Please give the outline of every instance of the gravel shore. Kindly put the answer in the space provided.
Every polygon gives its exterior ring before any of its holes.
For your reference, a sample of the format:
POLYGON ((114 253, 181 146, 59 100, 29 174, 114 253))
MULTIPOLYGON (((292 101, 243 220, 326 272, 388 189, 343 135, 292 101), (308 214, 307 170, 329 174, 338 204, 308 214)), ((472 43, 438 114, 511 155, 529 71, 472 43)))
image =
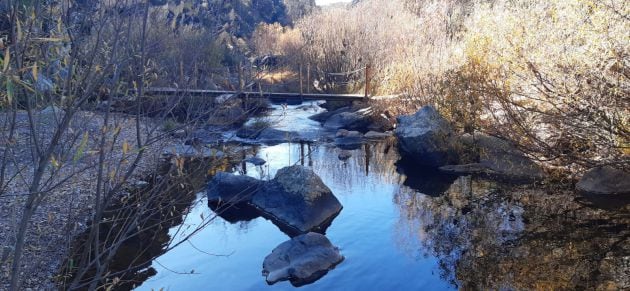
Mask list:
MULTIPOLYGON (((43 180, 53 188, 46 192, 42 202, 31 219, 27 234, 21 269, 22 290, 56 290, 55 279, 76 235, 84 231, 91 215, 96 184, 98 157, 98 148, 104 123, 104 113, 83 111, 75 114, 68 134, 63 137, 64 142, 54 163, 59 167, 51 167, 43 180)), ((10 162, 7 169, 7 177, 11 178, 6 192, 0 192, 0 290, 8 289, 11 261, 18 226, 35 166, 32 149, 34 137, 31 133, 26 112, 18 112, 15 138, 9 142, 6 133, 0 134, 0 155, 8 151, 10 162)), ((108 143, 112 151, 106 157, 116 164, 124 158, 130 160, 135 155, 136 127, 136 117, 111 113, 107 128, 114 132, 119 131, 115 143, 108 143)), ((144 156, 134 174, 127 184, 133 185, 154 171, 162 158, 163 149, 178 142, 168 135, 165 135, 156 142, 147 146, 144 156)), ((51 138, 57 119, 54 113, 42 111, 35 115, 37 130, 37 138, 42 145, 51 138)), ((154 134, 160 134, 160 126, 151 120, 142 120, 141 134, 143 138, 152 128, 159 128, 154 134)), ((11 116, 5 113, 0 113, 0 123, 4 124, 11 116)), ((121 168, 125 169, 131 162, 123 162, 121 168)))

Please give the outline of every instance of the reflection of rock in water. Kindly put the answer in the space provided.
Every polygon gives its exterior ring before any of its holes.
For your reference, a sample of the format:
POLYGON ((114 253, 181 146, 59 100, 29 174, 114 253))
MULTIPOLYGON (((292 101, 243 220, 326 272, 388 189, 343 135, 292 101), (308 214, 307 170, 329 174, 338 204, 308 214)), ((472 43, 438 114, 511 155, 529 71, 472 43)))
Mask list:
POLYGON ((441 197, 429 197, 404 188, 395 196, 395 202, 399 205, 401 213, 397 234, 402 247, 415 256, 428 252, 440 258, 443 276, 464 289, 473 290, 482 289, 545 289, 605 289, 616 290, 630 288, 630 213, 628 208, 614 212, 589 208, 574 202, 575 194, 570 192, 547 193, 543 190, 533 190, 522 187, 500 185, 468 177, 459 178, 441 197))
POLYGON ((312 283, 321 278, 344 259, 337 248, 323 235, 312 232, 295 237, 288 241, 284 242, 275 248, 265 259, 263 263, 263 274, 270 285, 280 281, 290 280, 291 284, 297 287, 312 283))
POLYGON ((407 177, 406 178, 403 185, 411 188, 426 195, 433 196, 440 196, 448 189, 455 180, 457 176, 442 173, 436 169, 420 166, 416 162, 409 159, 403 158, 397 162, 397 171, 407 177))

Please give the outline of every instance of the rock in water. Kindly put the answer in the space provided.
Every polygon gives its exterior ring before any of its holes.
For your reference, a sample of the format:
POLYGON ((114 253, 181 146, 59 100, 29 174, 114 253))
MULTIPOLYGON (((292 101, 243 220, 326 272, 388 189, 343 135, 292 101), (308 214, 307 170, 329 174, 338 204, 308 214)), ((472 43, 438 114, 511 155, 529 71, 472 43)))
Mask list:
POLYGON ((259 157, 251 157, 244 160, 245 162, 250 163, 256 166, 261 166, 265 164, 266 162, 265 160, 259 157))
POLYGON ((262 182, 252 177, 241 175, 236 175, 224 172, 218 172, 212 179, 207 188, 208 202, 215 204, 227 203, 231 204, 246 203, 251 201, 252 197, 260 187, 262 182))
POLYGON ((356 131, 349 131, 342 129, 337 132, 335 139, 335 144, 340 148, 348 150, 358 149, 362 145, 363 141, 363 136, 360 132, 356 131))
POLYGON ((419 163, 426 166, 437 167, 449 164, 457 164, 459 159, 456 147, 456 141, 453 130, 449 123, 431 106, 425 106, 412 116, 402 116, 398 118, 399 125, 395 131, 402 153, 407 154, 419 163))
POLYGON ((368 117, 359 113, 355 112, 342 112, 331 116, 323 125, 326 129, 333 130, 341 129, 354 130, 364 131, 368 127, 370 122, 368 117))
POLYGON ((343 207, 331 191, 313 171, 305 167, 298 165, 284 168, 278 171, 274 179, 264 184, 259 192, 255 194, 251 203, 280 226, 299 234, 318 230, 330 223, 343 207))
POLYGON ((288 241, 284 242, 278 246, 264 259, 263 266, 263 274, 266 278, 267 284, 273 284, 280 281, 289 280, 295 287, 300 286, 314 282, 325 275, 331 269, 344 260, 338 249, 323 235, 312 232, 295 237, 288 241))
POLYGON ((607 166, 608 167, 598 167, 587 171, 576 185, 577 190, 583 195, 597 202, 608 202, 626 204, 630 202, 630 173, 607 166))

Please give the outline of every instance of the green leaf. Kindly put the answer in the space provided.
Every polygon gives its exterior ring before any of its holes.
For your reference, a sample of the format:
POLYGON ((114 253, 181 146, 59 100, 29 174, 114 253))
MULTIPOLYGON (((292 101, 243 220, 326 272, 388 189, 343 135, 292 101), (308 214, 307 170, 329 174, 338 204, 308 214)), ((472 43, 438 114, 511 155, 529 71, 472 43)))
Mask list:
POLYGON ((85 149, 87 145, 88 139, 88 132, 85 132, 77 150, 73 157, 73 162, 75 163, 80 159, 82 158, 85 152, 85 149))

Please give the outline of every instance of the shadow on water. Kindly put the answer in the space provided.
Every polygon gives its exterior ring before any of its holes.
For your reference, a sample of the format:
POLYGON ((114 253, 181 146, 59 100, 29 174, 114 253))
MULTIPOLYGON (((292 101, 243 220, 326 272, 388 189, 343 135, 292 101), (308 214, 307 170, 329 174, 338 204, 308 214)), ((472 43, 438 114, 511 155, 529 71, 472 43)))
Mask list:
POLYGON ((412 160, 406 157, 402 157, 396 164, 398 172, 406 177, 403 186, 406 186, 420 193, 430 196, 436 197, 441 195, 449 189, 449 188, 457 178, 457 176, 442 173, 436 169, 425 167, 418 165, 412 160))

